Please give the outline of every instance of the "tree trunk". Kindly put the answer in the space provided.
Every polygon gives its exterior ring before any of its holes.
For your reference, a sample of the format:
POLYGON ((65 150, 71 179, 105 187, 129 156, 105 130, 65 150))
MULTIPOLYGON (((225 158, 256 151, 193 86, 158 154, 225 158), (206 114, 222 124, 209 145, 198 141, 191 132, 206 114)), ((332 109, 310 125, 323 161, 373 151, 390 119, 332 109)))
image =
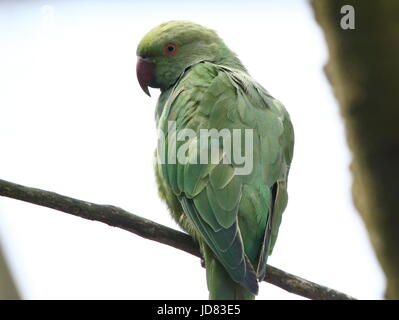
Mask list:
POLYGON ((316 19, 323 30, 327 43, 330 57, 325 71, 338 101, 345 124, 348 143, 353 155, 351 166, 353 177, 353 196, 355 204, 364 221, 377 256, 387 278, 386 299, 399 299, 399 125, 399 0, 374 0, 370 1, 340 0, 311 0, 316 19), (340 12, 343 5, 352 5, 355 10, 355 30, 341 28, 340 22, 344 14, 340 12))
POLYGON ((3 251, 0 244, 0 300, 13 300, 18 299, 20 298, 14 282, 7 264, 4 256, 3 251))

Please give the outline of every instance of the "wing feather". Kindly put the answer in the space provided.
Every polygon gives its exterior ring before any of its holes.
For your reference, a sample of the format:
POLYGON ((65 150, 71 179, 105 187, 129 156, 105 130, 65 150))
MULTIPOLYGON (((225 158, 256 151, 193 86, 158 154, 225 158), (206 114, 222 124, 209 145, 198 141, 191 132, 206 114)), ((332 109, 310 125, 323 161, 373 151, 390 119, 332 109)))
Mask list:
MULTIPOLYGON (((253 159, 254 167, 252 172, 246 176, 237 175, 237 165, 233 163, 224 163, 223 143, 216 147, 210 142, 204 147, 196 136, 189 141, 188 161, 184 163, 169 163, 161 164, 163 177, 180 202, 187 217, 231 277, 256 295, 258 288, 257 278, 264 277, 267 257, 272 251, 286 202, 286 185, 287 169, 292 157, 293 132, 285 109, 261 87, 244 72, 206 62, 201 62, 189 68, 176 85, 162 111, 158 126, 165 131, 168 121, 176 121, 177 129, 193 129, 198 136, 201 129, 226 129, 231 131, 235 129, 253 129, 258 142, 254 149, 253 159), (217 153, 216 162, 200 163, 201 157, 205 152, 208 156, 212 151, 217 153), (271 197, 273 185, 278 185, 276 196, 271 197)), ((184 142, 181 141, 167 141, 166 151, 178 149, 184 142)), ((234 142, 229 146, 234 148, 234 142)))

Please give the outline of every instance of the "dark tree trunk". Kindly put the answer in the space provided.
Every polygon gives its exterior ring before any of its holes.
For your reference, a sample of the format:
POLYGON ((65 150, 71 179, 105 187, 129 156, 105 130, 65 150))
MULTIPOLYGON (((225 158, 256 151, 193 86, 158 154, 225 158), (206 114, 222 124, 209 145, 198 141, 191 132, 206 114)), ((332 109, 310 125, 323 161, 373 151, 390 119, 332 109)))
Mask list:
POLYGON ((370 1, 340 0, 311 0, 317 22, 323 30, 327 43, 330 57, 325 71, 338 101, 345 124, 348 143, 353 155, 351 167, 353 175, 353 196, 355 204, 361 215, 368 230, 371 241, 387 279, 386 299, 399 299, 399 0, 374 0, 370 1), (355 10, 355 29, 342 29, 340 25, 341 18, 345 15, 339 12, 344 5, 352 5, 355 10))
POLYGON ((18 299, 20 298, 13 279, 8 266, 2 250, 1 245, 0 246, 0 300, 13 300, 18 299))

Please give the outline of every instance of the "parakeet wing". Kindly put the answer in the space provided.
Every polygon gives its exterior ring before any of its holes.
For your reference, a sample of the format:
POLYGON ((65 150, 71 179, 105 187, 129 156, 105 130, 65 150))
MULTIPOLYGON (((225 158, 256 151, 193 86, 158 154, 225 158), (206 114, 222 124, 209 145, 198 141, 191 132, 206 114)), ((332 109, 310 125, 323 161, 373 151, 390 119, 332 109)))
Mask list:
POLYGON ((288 116, 281 104, 273 98, 244 72, 202 61, 188 68, 172 90, 167 101, 160 112, 160 127, 165 134, 165 145, 158 145, 158 151, 162 149, 167 158, 161 166, 162 175, 182 205, 183 209, 197 231, 233 279, 240 283, 253 293, 257 293, 258 288, 255 271, 252 265, 259 261, 257 268, 258 276, 265 273, 266 258, 272 249, 285 205, 286 189, 278 186, 285 182, 292 153, 293 134, 285 129, 288 116), (247 143, 243 134, 246 129, 252 131, 253 147, 251 153, 253 169, 247 174, 237 174, 242 165, 230 157, 230 163, 226 162, 226 145, 231 150, 239 144, 246 151, 247 143), (232 141, 225 140, 219 145, 211 143, 222 139, 209 137, 205 146, 200 143, 201 129, 227 130, 231 133, 238 128, 241 141, 232 141), (184 143, 188 147, 185 149, 186 162, 172 161, 167 155, 180 149, 184 143), (183 140, 179 135, 182 129, 189 129, 196 133, 195 137, 188 135, 183 140), (171 120, 175 122, 176 130, 175 136, 167 130, 171 120), (199 162, 204 154, 214 156, 207 163, 199 162), (255 244, 251 244, 254 236, 262 240, 255 244), (278 185, 274 195, 272 189, 274 185, 278 185), (257 225, 254 231, 250 226, 257 225))

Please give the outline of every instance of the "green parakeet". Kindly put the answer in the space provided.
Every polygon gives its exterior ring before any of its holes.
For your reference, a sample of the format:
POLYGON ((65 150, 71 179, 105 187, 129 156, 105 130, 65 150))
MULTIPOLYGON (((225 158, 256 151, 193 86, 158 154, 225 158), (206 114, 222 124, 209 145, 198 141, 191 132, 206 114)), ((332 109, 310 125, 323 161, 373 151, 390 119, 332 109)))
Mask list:
POLYGON ((184 21, 171 21, 160 25, 146 34, 139 44, 137 50, 137 75, 141 88, 149 95, 148 87, 160 88, 161 92, 156 108, 156 120, 159 133, 158 147, 155 156, 155 171, 161 197, 165 200, 175 221, 199 243, 205 262, 209 299, 253 299, 258 292, 258 284, 265 276, 267 259, 275 244, 283 212, 287 204, 287 178, 293 154, 294 134, 290 118, 284 106, 251 77, 238 58, 215 32, 200 25, 184 21))

